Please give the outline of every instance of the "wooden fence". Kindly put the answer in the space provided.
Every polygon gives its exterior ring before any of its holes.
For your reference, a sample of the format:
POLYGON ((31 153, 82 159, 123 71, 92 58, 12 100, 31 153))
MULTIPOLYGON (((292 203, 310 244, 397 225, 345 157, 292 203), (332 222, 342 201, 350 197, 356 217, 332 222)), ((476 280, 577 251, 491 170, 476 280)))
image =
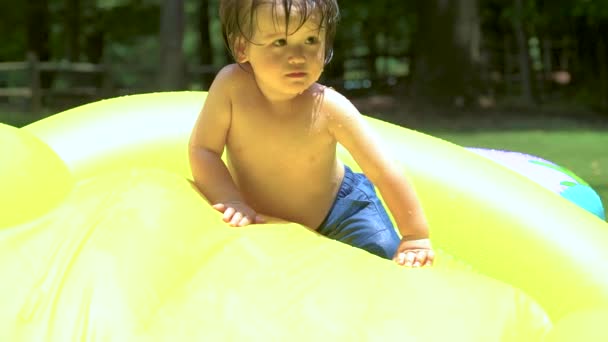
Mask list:
MULTIPOLYGON (((26 61, 12 62, 0 62, 0 101, 10 99, 21 98, 30 111, 37 113, 51 102, 63 98, 72 98, 72 103, 65 103, 66 107, 115 96, 154 91, 161 89, 157 79, 158 71, 148 67, 104 63, 98 64, 66 62, 40 62, 34 54, 28 54, 26 61), (3 82, 3 75, 21 73, 19 86, 7 85, 14 82, 3 82), (127 73, 134 82, 125 84, 124 79, 127 73), (58 77, 65 74, 69 77, 58 77), (55 82, 48 81, 53 77, 55 82)), ((506 39, 503 46, 486 45, 481 48, 485 54, 485 66, 481 72, 490 96, 516 95, 520 93, 521 73, 517 64, 517 50, 506 39)), ((548 97, 555 88, 555 84, 564 85, 570 83, 570 65, 577 62, 572 58, 576 55, 571 42, 557 42, 543 41, 538 47, 538 56, 532 62, 541 63, 542 67, 532 71, 536 74, 534 86, 541 97, 548 97)), ((385 74, 377 74, 375 79, 367 76, 365 57, 350 57, 349 62, 361 62, 348 68, 351 75, 357 75, 354 83, 364 91, 374 83, 375 88, 392 78, 385 74)), ((185 67, 184 76, 186 84, 201 83, 205 79, 209 79, 219 70, 211 65, 193 65, 185 67)), ((332 86, 348 91, 347 79, 342 78, 333 80, 332 86)), ((406 60, 406 55, 400 58, 406 60)))
MULTIPOLYGON (((81 100, 75 102, 84 102, 116 96, 142 92, 155 91, 159 89, 156 79, 157 71, 150 68, 129 65, 129 66, 112 65, 108 63, 95 64, 63 61, 59 62, 53 62, 39 61, 35 54, 28 54, 26 61, 8 62, 0 62, 0 76, 18 73, 25 73, 20 78, 20 84, 16 86, 7 83, 17 83, 4 81, 5 85, 0 85, 0 98, 9 99, 20 98, 25 99, 29 111, 36 113, 40 112, 46 100, 55 97, 69 97, 81 100), (138 74, 136 78, 145 80, 140 82, 138 86, 122 86, 116 84, 115 72, 124 73, 127 69, 129 73, 138 74), (56 79, 60 75, 72 75, 75 81, 63 86, 45 85, 44 76, 50 76, 56 79), (83 77, 90 80, 82 82, 83 77)), ((204 75, 213 75, 219 70, 211 65, 197 65, 186 68, 184 77, 189 80, 194 77, 200 78, 204 75)))

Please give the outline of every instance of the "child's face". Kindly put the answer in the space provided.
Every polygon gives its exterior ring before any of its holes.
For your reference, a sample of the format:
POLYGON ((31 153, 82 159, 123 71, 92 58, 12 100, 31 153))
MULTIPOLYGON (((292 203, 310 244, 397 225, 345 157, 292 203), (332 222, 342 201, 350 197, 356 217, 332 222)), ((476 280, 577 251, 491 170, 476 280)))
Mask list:
POLYGON ((301 93, 317 81, 321 74, 324 66, 325 34, 324 30, 319 28, 319 16, 313 14, 298 30, 293 32, 300 22, 299 13, 290 13, 289 31, 286 35, 285 21, 282 8, 277 8, 274 14, 272 5, 260 5, 256 12, 254 27, 255 31, 251 43, 247 43, 239 63, 249 62, 253 70, 259 87, 266 95, 278 98, 291 97, 301 93))

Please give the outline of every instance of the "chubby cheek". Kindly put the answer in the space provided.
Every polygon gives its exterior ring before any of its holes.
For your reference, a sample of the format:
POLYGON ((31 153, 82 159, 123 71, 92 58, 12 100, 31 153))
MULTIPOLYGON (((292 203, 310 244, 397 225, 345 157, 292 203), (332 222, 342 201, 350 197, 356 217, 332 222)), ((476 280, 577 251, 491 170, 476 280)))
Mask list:
POLYGON ((265 53, 258 59, 261 63, 264 68, 268 70, 269 69, 280 69, 284 66, 283 57, 278 54, 267 52, 269 53, 265 53))
POLYGON ((313 77, 315 81, 318 81, 321 76, 321 75, 323 71, 323 66, 322 64, 315 68, 314 75, 314 77, 313 77))

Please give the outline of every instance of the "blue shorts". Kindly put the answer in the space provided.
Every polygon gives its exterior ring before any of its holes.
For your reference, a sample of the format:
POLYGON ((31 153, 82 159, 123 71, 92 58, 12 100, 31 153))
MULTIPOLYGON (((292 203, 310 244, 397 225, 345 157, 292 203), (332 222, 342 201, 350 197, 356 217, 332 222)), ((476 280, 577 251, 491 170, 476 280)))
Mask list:
POLYGON ((344 178, 329 213, 317 230, 321 234, 335 240, 340 241, 352 246, 357 247, 384 258, 391 259, 396 251, 400 240, 386 211, 379 199, 372 184, 364 174, 353 172, 349 167, 345 166, 344 178))

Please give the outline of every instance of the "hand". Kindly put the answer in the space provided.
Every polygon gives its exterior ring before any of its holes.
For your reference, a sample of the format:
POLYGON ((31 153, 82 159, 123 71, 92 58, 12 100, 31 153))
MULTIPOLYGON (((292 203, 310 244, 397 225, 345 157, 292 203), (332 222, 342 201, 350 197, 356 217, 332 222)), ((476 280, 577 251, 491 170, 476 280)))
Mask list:
POLYGON ((223 213, 223 220, 231 226, 237 227, 235 226, 241 227, 245 226, 249 224, 262 223, 266 221, 262 216, 258 214, 250 207, 244 203, 235 201, 235 202, 218 203, 213 205, 213 208, 223 213))
POLYGON ((400 265, 408 267, 416 267, 431 266, 433 262, 435 255, 429 239, 425 237, 425 239, 410 240, 402 239, 397 251, 393 257, 393 261, 400 265))

